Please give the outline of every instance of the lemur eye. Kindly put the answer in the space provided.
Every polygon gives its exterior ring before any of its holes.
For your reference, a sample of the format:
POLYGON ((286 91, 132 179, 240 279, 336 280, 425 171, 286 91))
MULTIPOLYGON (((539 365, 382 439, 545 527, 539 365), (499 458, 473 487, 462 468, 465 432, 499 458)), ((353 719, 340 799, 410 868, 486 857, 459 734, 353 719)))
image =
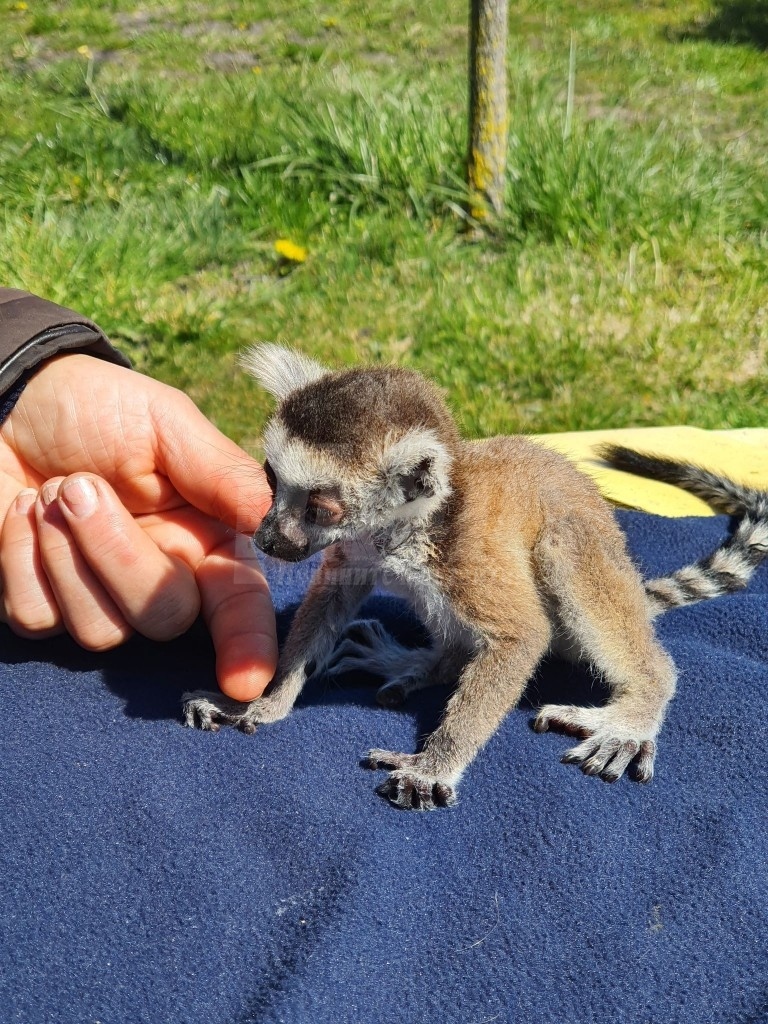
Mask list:
POLYGON ((274 497, 277 486, 277 479, 273 469, 269 461, 265 461, 264 466, 264 470, 268 484, 274 497))
POLYGON ((332 498, 318 494, 311 494, 308 499, 305 518, 308 523, 324 526, 335 525, 339 523, 343 515, 344 510, 341 504, 332 498))

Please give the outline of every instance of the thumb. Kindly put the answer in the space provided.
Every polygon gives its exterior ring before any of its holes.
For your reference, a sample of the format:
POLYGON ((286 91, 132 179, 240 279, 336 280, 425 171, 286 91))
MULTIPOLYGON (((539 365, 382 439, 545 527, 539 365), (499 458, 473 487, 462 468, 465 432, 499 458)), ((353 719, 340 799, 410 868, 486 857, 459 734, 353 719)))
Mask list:
POLYGON ((272 502, 272 493, 260 464, 214 426, 188 397, 175 391, 173 403, 166 400, 150 410, 155 430, 156 454, 160 468, 183 497, 199 510, 220 520, 240 532, 250 533, 256 530, 272 502))
POLYGON ((203 614, 207 622, 216 652, 216 674, 221 691, 235 700, 249 701, 260 696, 274 675, 278 656, 275 618, 267 584, 254 557, 244 559, 237 549, 238 541, 234 540, 210 553, 197 568, 196 575, 200 591, 203 614))

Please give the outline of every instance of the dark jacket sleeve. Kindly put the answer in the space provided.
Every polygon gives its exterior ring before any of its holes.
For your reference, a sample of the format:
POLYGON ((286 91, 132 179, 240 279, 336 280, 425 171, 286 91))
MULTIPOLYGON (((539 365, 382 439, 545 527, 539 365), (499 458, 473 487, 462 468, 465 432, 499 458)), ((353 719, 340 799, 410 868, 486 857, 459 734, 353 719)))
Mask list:
POLYGON ((52 356, 65 351, 80 351, 126 367, 130 366, 129 360, 114 348, 99 327, 90 320, 54 303, 19 290, 0 288, 0 396, 6 395, 20 380, 25 373, 52 356))

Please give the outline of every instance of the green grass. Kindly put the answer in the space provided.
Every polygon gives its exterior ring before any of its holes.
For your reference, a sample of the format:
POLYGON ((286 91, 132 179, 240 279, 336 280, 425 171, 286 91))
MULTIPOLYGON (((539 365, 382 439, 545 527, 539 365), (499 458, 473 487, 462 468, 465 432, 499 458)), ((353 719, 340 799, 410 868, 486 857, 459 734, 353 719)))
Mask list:
POLYGON ((466 4, 441 0, 422 6, 398 0, 297 0, 280 15, 264 0, 201 3, 76 0, 64 6, 0 1, 0 192, 4 230, 0 236, 0 281, 46 294, 95 317, 142 369, 187 390, 222 428, 245 444, 258 436, 269 402, 236 369, 237 353, 252 340, 277 339, 330 362, 395 361, 422 369, 444 385, 467 434, 683 423, 712 427, 764 425, 768 364, 768 74, 763 4, 593 0, 577 5, 534 0, 510 4, 510 140, 506 214, 481 240, 465 230, 463 168, 466 127, 466 4), (286 265, 273 246, 282 237, 307 248, 305 263, 286 265), (566 114, 571 46, 575 57, 574 112, 566 114))

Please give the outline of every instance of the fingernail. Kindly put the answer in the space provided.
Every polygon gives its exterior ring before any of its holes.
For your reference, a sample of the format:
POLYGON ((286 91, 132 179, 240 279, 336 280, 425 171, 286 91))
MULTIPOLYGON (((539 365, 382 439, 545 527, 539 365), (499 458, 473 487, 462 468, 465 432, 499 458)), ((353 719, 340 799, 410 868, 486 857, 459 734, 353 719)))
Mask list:
POLYGON ((60 500, 71 513, 77 517, 84 518, 95 512, 98 504, 98 496, 95 488, 91 481, 85 478, 76 478, 65 483, 60 490, 60 500))
POLYGON ((50 505, 56 498, 58 491, 58 484, 54 483, 45 483, 40 492, 42 501, 44 506, 50 505))
POLYGON ((20 491, 17 496, 15 504, 16 513, 22 515, 26 515, 36 500, 37 496, 37 492, 32 489, 20 491))

